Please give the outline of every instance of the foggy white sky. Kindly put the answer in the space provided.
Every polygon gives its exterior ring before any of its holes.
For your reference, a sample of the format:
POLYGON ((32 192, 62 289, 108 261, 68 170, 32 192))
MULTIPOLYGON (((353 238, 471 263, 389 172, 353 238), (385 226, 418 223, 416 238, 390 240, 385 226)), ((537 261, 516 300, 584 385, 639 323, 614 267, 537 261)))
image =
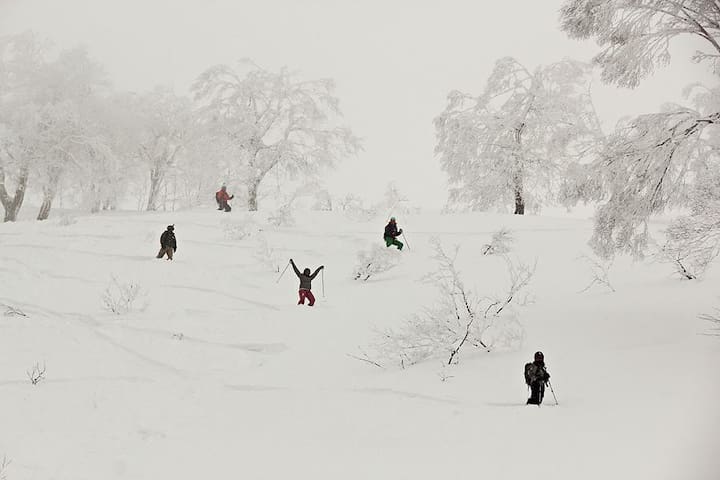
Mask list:
MULTIPOLYGON (((446 95, 452 88, 479 94, 496 58, 512 55, 530 68, 566 57, 587 60, 598 51, 594 44, 572 41, 559 31, 557 15, 561 0, 482 1, 478 0, 351 0, 0 0, 0 34, 9 34, 31 29, 63 48, 84 44, 92 56, 102 63, 119 89, 145 90, 157 84, 171 85, 182 94, 202 70, 216 63, 231 63, 246 56, 270 70, 286 65, 305 78, 329 77, 335 79, 346 122, 364 140, 365 152, 341 164, 327 179, 333 193, 351 191, 376 200, 391 180, 417 205, 439 208, 446 200, 445 177, 433 155, 435 140, 432 119, 444 109, 446 95)), ((686 61, 693 49, 689 42, 676 44, 673 63, 632 92, 595 84, 594 98, 607 130, 622 116, 657 110, 660 103, 679 100, 682 87, 693 81, 714 81, 705 68, 686 61)))

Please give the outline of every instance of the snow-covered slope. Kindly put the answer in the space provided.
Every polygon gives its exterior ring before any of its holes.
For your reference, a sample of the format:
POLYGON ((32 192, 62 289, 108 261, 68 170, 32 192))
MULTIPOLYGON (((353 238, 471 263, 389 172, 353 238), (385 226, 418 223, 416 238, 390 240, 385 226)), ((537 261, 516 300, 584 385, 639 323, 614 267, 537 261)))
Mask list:
POLYGON ((82 216, 66 227, 55 221, 0 224, 0 302, 20 309, 28 316, 0 315, 0 454, 11 461, 4 471, 7 480, 295 478, 346 479, 490 478, 495 479, 677 479, 714 480, 720 477, 720 411, 717 407, 720 339, 702 334, 711 327, 696 317, 718 304, 718 266, 701 282, 677 280, 666 265, 617 260, 610 273, 616 293, 595 289, 579 293, 591 280, 589 266, 577 257, 586 253, 591 222, 575 219, 478 215, 421 215, 399 218, 410 244, 397 268, 362 283, 350 278, 358 251, 381 241, 383 222, 354 223, 335 213, 299 212, 297 227, 274 228, 257 219, 263 231, 241 240, 228 239, 223 222, 248 218, 240 212, 195 211, 171 213, 82 216), (378 368, 350 357, 374 340, 375 331, 400 324, 404 318, 435 302, 436 288, 418 280, 435 268, 428 240, 435 235, 446 245, 461 244, 458 265, 468 286, 480 292, 501 293, 507 280, 501 259, 481 256, 481 247, 501 225, 513 230, 517 239, 512 254, 538 266, 530 290, 535 301, 517 309, 527 335, 521 351, 491 353, 467 350, 458 365, 447 368, 435 360, 403 370, 378 368), (321 276, 312 285, 318 300, 314 308, 296 306, 297 280, 289 269, 283 278, 257 256, 262 237, 276 253, 276 264, 282 268, 292 256, 301 268, 325 264, 323 297, 321 276), (550 391, 542 408, 526 407, 522 367, 538 349, 544 351, 560 406, 555 406, 550 391), (146 293, 144 309, 117 316, 104 309, 101 299, 113 276, 121 283, 137 282, 146 293), (160 234, 168 223, 175 223, 179 249, 173 262, 155 259, 160 234), (32 386, 25 373, 38 363, 47 367, 44 381, 32 386))

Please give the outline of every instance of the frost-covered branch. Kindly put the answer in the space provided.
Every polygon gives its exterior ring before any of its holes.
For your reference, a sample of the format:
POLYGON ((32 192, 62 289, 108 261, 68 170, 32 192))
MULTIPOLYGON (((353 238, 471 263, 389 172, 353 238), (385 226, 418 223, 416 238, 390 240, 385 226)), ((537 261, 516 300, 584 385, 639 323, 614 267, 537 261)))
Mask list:
POLYGON ((580 258, 585 260, 591 269, 592 279, 579 293, 583 293, 589 290, 595 286, 603 287, 612 292, 616 292, 609 278, 609 271, 613 263, 613 259, 598 259, 585 255, 580 258))
POLYGON ((511 245, 514 241, 513 232, 504 227, 493 233, 490 243, 483 245, 482 250, 483 255, 507 254, 511 249, 511 245))
POLYGON ((455 264, 458 251, 457 247, 448 253, 436 238, 432 243, 435 250, 434 258, 438 263, 438 269, 425 278, 436 286, 440 293, 437 306, 426 308, 411 317, 400 327, 382 332, 378 343, 373 347, 375 355, 372 360, 382 365, 385 361, 396 362, 403 368, 430 358, 443 358, 448 365, 456 363, 462 351, 469 345, 489 352, 502 347, 511 347, 520 343, 523 337, 523 329, 510 309, 517 301, 518 295, 525 290, 533 276, 536 267, 513 261, 505 257, 510 283, 506 292, 499 296, 481 296, 466 287, 455 264))

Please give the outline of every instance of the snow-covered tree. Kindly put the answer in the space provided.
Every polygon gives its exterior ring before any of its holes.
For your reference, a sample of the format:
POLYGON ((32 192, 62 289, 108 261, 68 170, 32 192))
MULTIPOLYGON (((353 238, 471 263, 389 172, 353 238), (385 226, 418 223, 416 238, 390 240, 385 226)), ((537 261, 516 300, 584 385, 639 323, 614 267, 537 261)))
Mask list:
POLYGON ((337 98, 333 95, 334 83, 328 79, 305 81, 296 80, 285 67, 275 74, 245 60, 237 70, 223 64, 210 68, 201 74, 192 87, 195 98, 200 104, 200 117, 208 136, 222 136, 233 148, 233 155, 241 168, 242 180, 247 187, 248 209, 254 212, 258 207, 258 190, 264 178, 273 168, 291 176, 317 173, 320 168, 331 166, 338 160, 359 151, 359 140, 346 128, 338 125, 341 115, 337 98))
POLYGON ((696 100, 697 109, 676 105, 665 105, 663 112, 642 115, 628 121, 620 123, 613 134, 609 136, 600 160, 595 165, 595 178, 601 179, 603 202, 596 211, 595 228, 591 243, 596 252, 606 258, 618 251, 641 255, 647 245, 649 235, 648 224, 651 215, 661 213, 668 207, 684 205, 696 180, 698 165, 703 163, 711 149, 703 132, 709 127, 716 130, 720 121, 720 88, 714 88, 709 96, 704 92, 696 100))
POLYGON ((602 78, 605 82, 627 87, 635 87, 645 77, 652 73, 657 65, 664 65, 670 62, 670 47, 673 39, 680 35, 692 35, 702 40, 707 48, 704 52, 698 51, 693 58, 697 61, 711 61, 715 72, 720 71, 720 7, 716 0, 567 0, 561 10, 561 27, 571 38, 584 39, 594 38, 602 49, 594 58, 594 62, 602 68, 602 78))
POLYGON ((154 211, 159 207, 159 197, 162 190, 165 186, 166 179, 176 165, 178 154, 188 141, 192 126, 192 114, 191 103, 189 99, 177 95, 167 88, 157 87, 153 91, 133 97, 133 104, 137 110, 138 114, 136 129, 138 152, 139 157, 149 173, 149 188, 147 196, 147 211, 154 211))
POLYGON ((106 151, 109 147, 101 130, 92 114, 95 110, 95 104, 107 86, 105 74, 101 66, 89 58, 86 51, 82 49, 75 49, 61 52, 58 58, 47 64, 43 71, 41 89, 37 99, 41 102, 40 113, 41 157, 37 163, 37 177, 42 187, 43 199, 37 218, 39 220, 47 220, 62 179, 69 169, 79 166, 79 156, 95 152, 106 151))
POLYGON ((515 59, 508 57, 498 60, 481 95, 475 96, 457 91, 450 92, 446 109, 434 120, 437 138, 436 153, 453 186, 449 200, 477 210, 514 205, 514 214, 524 214, 526 206, 536 208, 552 198, 556 180, 569 164, 585 154, 601 132, 589 94, 590 66, 579 62, 566 60, 530 71, 515 59))
POLYGON ((43 67, 47 45, 30 32, 14 36, 0 37, 0 200, 5 212, 4 221, 15 221, 23 203, 30 174, 30 167, 38 156, 37 147, 39 107, 35 99, 40 71, 43 67))
POLYGON ((64 50, 51 59, 48 44, 39 40, 31 32, 4 38, 0 42, 0 199, 5 209, 5 221, 15 220, 23 201, 28 180, 32 175, 42 190, 42 203, 37 219, 47 219, 60 184, 69 169, 79 166, 79 156, 92 146, 96 148, 104 147, 104 142, 97 127, 97 119, 90 115, 91 107, 107 87, 103 69, 89 58, 84 49, 64 50), (9 195, 5 181, 15 180, 15 195, 9 195))
MULTIPOLYGON (((605 144, 599 159, 589 168, 587 177, 573 193, 580 197, 603 202, 596 213, 595 231, 591 243, 597 253, 606 258, 618 251, 642 255, 648 241, 648 222, 651 215, 659 213, 671 206, 685 205, 697 181, 696 170, 714 148, 706 142, 720 122, 720 90, 716 87, 701 91, 693 85, 692 92, 693 106, 666 105, 661 112, 643 115, 621 122, 605 144)), ((563 6, 561 14, 562 28, 573 38, 587 39, 594 38, 603 49, 593 60, 601 68, 603 81, 632 88, 654 71, 655 67, 669 62, 671 42, 679 35, 692 35, 702 40, 706 51, 695 53, 695 61, 710 61, 716 69, 720 58, 720 6, 715 0, 569 0, 563 6)))

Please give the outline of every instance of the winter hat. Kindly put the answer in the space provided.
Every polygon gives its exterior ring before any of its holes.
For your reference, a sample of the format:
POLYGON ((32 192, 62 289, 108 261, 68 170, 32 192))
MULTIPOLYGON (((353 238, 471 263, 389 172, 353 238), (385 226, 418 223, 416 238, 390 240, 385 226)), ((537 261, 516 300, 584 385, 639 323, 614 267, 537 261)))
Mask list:
POLYGON ((167 228, 167 230, 172 231, 174 230, 174 225, 169 225, 167 228))
POLYGON ((539 351, 534 354, 534 360, 537 361, 544 361, 544 354, 541 352, 539 351))
POLYGON ((390 216, 390 221, 396 221, 396 219, 393 215, 391 218, 390 216))

